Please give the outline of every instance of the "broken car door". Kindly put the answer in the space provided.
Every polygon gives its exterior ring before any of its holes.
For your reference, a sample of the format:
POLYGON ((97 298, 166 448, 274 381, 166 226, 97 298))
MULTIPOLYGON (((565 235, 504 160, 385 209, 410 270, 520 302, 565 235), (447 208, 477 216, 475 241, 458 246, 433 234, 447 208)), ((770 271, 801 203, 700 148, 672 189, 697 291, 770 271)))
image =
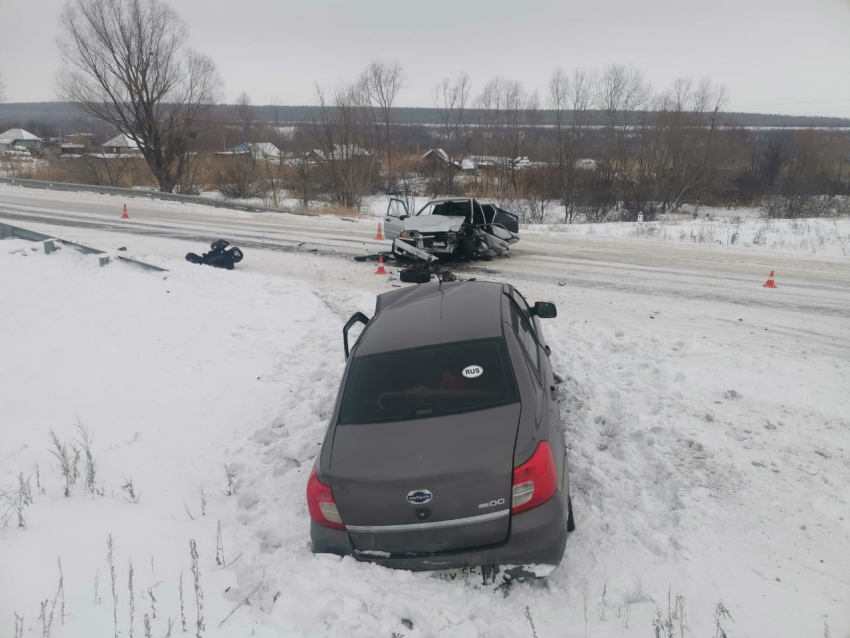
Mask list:
POLYGON ((399 236, 403 229, 404 221, 409 215, 408 209, 406 204, 402 199, 391 198, 388 204, 388 209, 384 221, 384 235, 386 239, 392 240, 399 236))

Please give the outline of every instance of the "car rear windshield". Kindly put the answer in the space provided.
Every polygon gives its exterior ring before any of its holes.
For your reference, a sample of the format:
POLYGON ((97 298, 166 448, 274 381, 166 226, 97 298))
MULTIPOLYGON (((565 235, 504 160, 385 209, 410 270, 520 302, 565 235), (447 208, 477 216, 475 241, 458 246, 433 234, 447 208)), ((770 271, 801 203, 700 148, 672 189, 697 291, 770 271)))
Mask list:
POLYGON ((517 391, 504 342, 502 338, 465 342, 420 348, 355 358, 348 376, 338 419, 339 424, 356 424, 420 419, 485 409, 516 402, 517 391))

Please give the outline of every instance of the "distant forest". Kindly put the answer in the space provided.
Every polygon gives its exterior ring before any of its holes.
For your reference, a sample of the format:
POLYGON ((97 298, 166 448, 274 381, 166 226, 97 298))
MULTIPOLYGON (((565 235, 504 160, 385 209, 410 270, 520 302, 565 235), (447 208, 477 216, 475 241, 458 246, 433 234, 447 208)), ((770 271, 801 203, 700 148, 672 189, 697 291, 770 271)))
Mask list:
MULTIPOLYGON (((0 104, 0 127, 23 126, 30 122, 59 129, 71 127, 75 130, 65 130, 66 135, 73 132, 92 132, 102 130, 101 124, 85 116, 72 104, 57 102, 41 103, 16 103, 0 104)), ((850 118, 753 113, 726 112, 722 114, 721 124, 725 126, 794 128, 823 127, 850 128, 850 118)), ((318 106, 254 106, 254 116, 259 121, 292 123, 312 121, 318 113, 318 106)), ((421 125, 438 124, 440 111, 434 108, 416 107, 398 107, 392 109, 395 123, 401 125, 421 125)), ((212 112, 213 119, 230 120, 236 117, 236 105, 217 105, 212 112)), ((542 108, 538 112, 541 125, 554 125, 555 112, 542 108)), ((591 110, 588 114, 588 125, 603 124, 603 112, 591 110)), ((627 115, 633 124, 639 124, 647 112, 634 112, 627 115)), ((468 109, 469 121, 476 122, 476 109, 468 109)))

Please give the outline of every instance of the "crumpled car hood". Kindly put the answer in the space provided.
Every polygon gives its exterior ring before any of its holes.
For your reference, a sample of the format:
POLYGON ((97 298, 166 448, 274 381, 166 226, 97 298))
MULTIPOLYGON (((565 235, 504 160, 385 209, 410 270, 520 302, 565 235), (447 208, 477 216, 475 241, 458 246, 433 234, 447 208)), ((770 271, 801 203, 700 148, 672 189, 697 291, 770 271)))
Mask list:
POLYGON ((403 227, 405 231, 414 230, 423 233, 446 232, 452 231, 456 232, 460 230, 466 217, 458 216, 426 215, 409 217, 403 221, 403 227))

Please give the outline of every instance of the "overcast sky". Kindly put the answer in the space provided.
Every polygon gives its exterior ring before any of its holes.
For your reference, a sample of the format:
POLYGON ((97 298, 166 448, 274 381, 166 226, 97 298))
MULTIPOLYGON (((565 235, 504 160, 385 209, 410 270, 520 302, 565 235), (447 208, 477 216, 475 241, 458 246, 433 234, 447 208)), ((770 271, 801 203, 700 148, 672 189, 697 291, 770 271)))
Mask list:
MULTIPOLYGON (((225 84, 225 98, 230 103, 244 90, 254 103, 313 104, 316 82, 327 87, 354 78, 371 59, 399 60, 408 78, 398 100, 400 106, 431 106, 431 88, 444 77, 467 71, 476 90, 496 75, 521 80, 528 88, 539 90, 544 105, 547 80, 554 68, 601 68, 611 63, 633 64, 643 71, 656 89, 667 87, 677 77, 709 78, 726 85, 730 95, 729 110, 850 116, 850 0, 430 0, 423 2, 385 0, 169 0, 189 25, 191 46, 215 59, 225 84)), ((10 101, 46 101, 55 99, 54 77, 59 65, 55 45, 59 13, 66 0, 0 0, 0 68, 10 101)))

